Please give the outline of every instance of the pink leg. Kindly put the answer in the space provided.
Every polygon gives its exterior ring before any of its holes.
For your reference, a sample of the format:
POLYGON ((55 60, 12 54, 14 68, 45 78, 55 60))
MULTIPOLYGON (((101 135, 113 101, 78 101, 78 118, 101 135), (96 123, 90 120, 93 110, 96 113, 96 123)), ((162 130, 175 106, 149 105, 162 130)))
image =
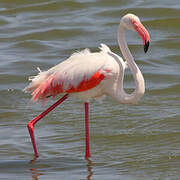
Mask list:
POLYGON ((65 100, 68 98, 68 94, 65 94, 64 96, 51 106, 47 109, 32 120, 29 122, 27 126, 28 128, 32 143, 34 151, 35 157, 38 157, 39 156, 37 150, 35 139, 34 134, 34 127, 37 122, 51 111, 65 100))
POLYGON ((89 110, 89 106, 88 102, 86 102, 84 103, 85 107, 85 127, 86 141, 86 148, 85 157, 87 160, 90 156, 90 151, 89 136, 89 116, 88 118, 89 110))

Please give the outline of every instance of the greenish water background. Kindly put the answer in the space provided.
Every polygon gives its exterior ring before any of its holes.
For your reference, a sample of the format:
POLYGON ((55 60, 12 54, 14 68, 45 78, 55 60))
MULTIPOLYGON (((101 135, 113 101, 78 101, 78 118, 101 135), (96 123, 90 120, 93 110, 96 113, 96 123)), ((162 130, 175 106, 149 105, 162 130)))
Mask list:
MULTIPOLYGON (((0 179, 26 180, 30 179, 49 180, 61 179, 68 180, 73 179, 117 180, 121 179, 126 180, 179 179, 180 175, 180 112, 179 107, 180 95, 180 8, 179 0, 170 1, 166 0, 146 0, 124 0, 120 1, 112 0, 89 0, 85 1, 79 0, 34 0, 30 1, 24 0, 0 0, 0 6, 0 179), (133 32, 128 33, 128 40, 129 46, 144 76, 146 83, 146 93, 138 105, 124 105, 118 104, 108 97, 100 104, 94 101, 90 104, 91 148, 92 157, 90 161, 84 160, 84 112, 83 105, 79 100, 69 99, 38 123, 35 130, 40 156, 36 161, 31 161, 33 157, 33 151, 26 125, 34 117, 46 108, 38 104, 29 103, 30 95, 22 93, 22 89, 28 84, 27 80, 29 76, 37 74, 36 66, 45 70, 69 57, 73 52, 87 47, 96 52, 100 43, 106 43, 116 54, 121 54, 118 47, 116 37, 117 27, 122 16, 129 12, 137 14, 151 34, 151 42, 149 51, 145 56, 140 38, 133 32)), ((130 91, 134 86, 133 80, 129 71, 126 71, 125 87, 130 91)), ((50 100, 46 106, 51 105, 54 100, 50 100)))

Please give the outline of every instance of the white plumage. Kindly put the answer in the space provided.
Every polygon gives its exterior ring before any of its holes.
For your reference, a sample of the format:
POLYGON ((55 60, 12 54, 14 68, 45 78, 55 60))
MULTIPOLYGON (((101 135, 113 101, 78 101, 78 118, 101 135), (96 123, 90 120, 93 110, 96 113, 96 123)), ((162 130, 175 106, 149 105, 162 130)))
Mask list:
MULTIPOLYGON (((72 95, 84 100, 88 100, 94 97, 100 96, 106 93, 104 88, 105 88, 104 81, 107 81, 112 78, 117 79, 118 71, 117 64, 116 60, 109 54, 113 54, 109 48, 104 44, 100 44, 102 45, 98 48, 102 51, 94 53, 91 53, 89 49, 86 49, 79 52, 74 53, 65 61, 53 67, 46 71, 41 71, 39 68, 39 74, 36 76, 28 78, 32 82, 23 90, 26 92, 32 91, 40 87, 43 87, 40 89, 42 96, 40 94, 37 98, 45 98, 43 93, 44 89, 48 83, 52 82, 52 88, 61 83, 64 93, 71 87, 77 88, 79 84, 83 81, 87 81, 97 72, 99 72, 105 76, 104 80, 100 84, 96 85, 101 89, 101 94, 97 90, 97 86, 94 93, 93 87, 85 92, 80 92, 72 93, 72 95)), ((123 69, 125 68, 125 64, 123 60, 119 57, 118 57, 121 62, 123 69)), ((32 95, 35 96, 40 91, 35 91, 37 92, 32 95)), ((46 96, 52 95, 47 93, 46 96)))

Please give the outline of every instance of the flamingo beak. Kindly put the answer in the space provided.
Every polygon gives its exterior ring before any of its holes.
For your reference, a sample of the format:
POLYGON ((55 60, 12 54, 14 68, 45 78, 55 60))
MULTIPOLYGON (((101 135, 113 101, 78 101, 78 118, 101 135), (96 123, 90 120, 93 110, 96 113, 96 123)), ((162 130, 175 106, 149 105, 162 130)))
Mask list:
POLYGON ((149 42, 151 41, 147 41, 146 43, 145 41, 144 48, 144 52, 146 53, 147 52, 149 47, 149 42))
POLYGON ((138 33, 142 39, 144 47, 144 52, 146 53, 148 50, 150 42, 150 36, 148 32, 144 26, 142 25, 140 21, 132 20, 132 25, 133 23, 134 28, 138 33))

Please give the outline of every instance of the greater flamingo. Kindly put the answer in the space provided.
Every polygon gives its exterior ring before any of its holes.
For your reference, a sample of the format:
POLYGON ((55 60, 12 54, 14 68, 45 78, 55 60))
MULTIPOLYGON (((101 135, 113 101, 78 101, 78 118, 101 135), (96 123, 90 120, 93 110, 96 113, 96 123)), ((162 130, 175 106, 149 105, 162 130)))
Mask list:
POLYGON ((90 158, 89 135, 89 125, 88 118, 89 100, 93 98, 100 98, 105 95, 108 95, 120 103, 137 103, 145 92, 145 88, 144 79, 141 72, 135 62, 128 48, 125 36, 125 30, 128 29, 134 31, 135 29, 142 39, 145 53, 147 52, 150 40, 150 35, 140 21, 138 17, 132 14, 126 14, 120 21, 117 37, 119 46, 124 57, 125 61, 116 54, 111 51, 109 47, 102 43, 100 47, 99 46, 100 52, 92 53, 87 49, 73 54, 66 60, 46 71, 42 71, 38 68, 40 72, 37 76, 30 77, 31 83, 23 90, 26 92, 32 92, 32 100, 35 101, 40 100, 43 102, 50 96, 54 97, 58 94, 65 93, 63 97, 42 113, 28 123, 28 128, 33 146, 35 157, 39 157, 38 156, 34 135, 34 125, 48 113, 70 96, 72 96, 80 99, 84 102, 85 108, 85 120, 86 148, 85 157, 90 158), (126 67, 129 67, 135 82, 135 90, 130 94, 126 93, 123 87, 124 72, 126 67))

